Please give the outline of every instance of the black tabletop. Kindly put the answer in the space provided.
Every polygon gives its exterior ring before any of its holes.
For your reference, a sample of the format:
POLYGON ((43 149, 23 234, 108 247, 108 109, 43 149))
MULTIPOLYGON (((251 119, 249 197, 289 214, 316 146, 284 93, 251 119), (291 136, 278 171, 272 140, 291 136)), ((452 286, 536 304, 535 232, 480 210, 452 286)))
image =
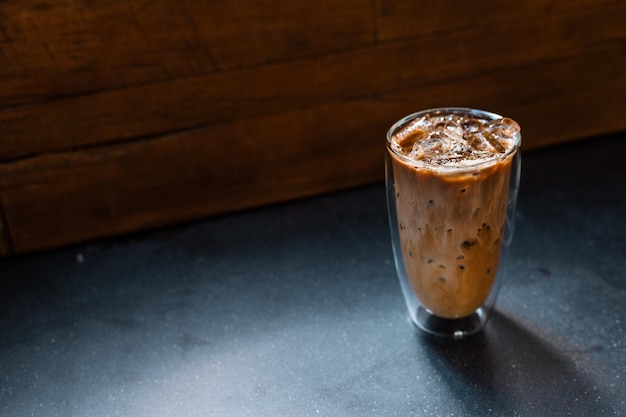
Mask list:
POLYGON ((623 134, 524 153, 515 234, 495 315, 483 333, 459 342, 434 341, 419 334, 410 322, 395 273, 387 221, 384 185, 380 184, 188 224, 164 230, 5 260, 0 265, 0 416, 493 416, 626 416, 626 140, 623 134))

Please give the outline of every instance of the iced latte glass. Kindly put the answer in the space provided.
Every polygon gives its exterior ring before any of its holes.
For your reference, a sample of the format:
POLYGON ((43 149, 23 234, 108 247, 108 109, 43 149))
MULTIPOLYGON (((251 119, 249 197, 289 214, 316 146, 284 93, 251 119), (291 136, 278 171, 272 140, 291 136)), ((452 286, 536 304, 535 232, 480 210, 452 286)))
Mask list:
POLYGON ((396 269, 411 319, 418 328, 432 335, 461 339, 483 329, 493 310, 503 272, 502 264, 512 237, 520 167, 520 128, 516 122, 493 113, 468 108, 441 108, 419 112, 408 116, 395 123, 387 133, 386 178, 388 209, 396 269))

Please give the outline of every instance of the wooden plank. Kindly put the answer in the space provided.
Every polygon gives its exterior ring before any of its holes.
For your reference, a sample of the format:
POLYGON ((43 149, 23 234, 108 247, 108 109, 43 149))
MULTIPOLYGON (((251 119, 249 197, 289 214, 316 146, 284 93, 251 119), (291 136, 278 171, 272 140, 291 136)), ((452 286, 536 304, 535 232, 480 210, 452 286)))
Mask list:
POLYGON ((515 68, 498 73, 480 75, 476 78, 456 80, 442 84, 385 95, 384 100, 419 109, 454 105, 485 109, 511 117, 518 121, 522 127, 523 149, 529 150, 579 139, 591 138, 613 132, 626 131, 626 119, 622 115, 626 106, 626 60, 623 53, 607 53, 540 64, 523 68, 515 68), (593 71, 593 78, 590 82, 590 75, 593 71))
POLYGON ((3 65, 0 65, 0 107, 99 90, 126 86, 167 79, 168 75, 142 34, 131 10, 129 2, 86 2, 79 0, 41 1, 28 0, 17 2, 0 2, 0 15, 2 19, 0 50, 3 65))
POLYGON ((353 0, 349 3, 330 0, 317 0, 313 8, 306 0, 293 0, 279 4, 269 0, 240 0, 199 2, 188 0, 137 0, 89 2, 82 0, 27 0, 0 2, 0 108, 49 99, 162 81, 206 75, 219 70, 229 70, 316 55, 373 43, 373 17, 369 0, 353 0))
POLYGON ((13 232, 16 251, 25 252, 93 238, 172 223, 178 221, 290 199, 346 187, 379 177, 382 142, 370 141, 355 147, 354 138, 365 137, 371 127, 356 118, 348 118, 337 124, 337 115, 345 115, 354 109, 350 106, 335 105, 309 111, 288 113, 256 119, 243 120, 152 140, 31 158, 1 168, 1 179, 14 178, 12 185, 5 182, 2 193, 7 209, 7 218, 13 232), (337 164, 340 157, 346 158, 337 164))
MULTIPOLYGON (((520 22, 535 23, 540 26, 553 26, 558 29, 560 25, 552 23, 565 21, 577 15, 581 17, 603 11, 607 15, 616 14, 625 19, 623 2, 614 0, 571 0, 566 2, 558 0, 512 0, 505 2, 494 0, 483 0, 479 4, 472 2, 461 2, 454 0, 444 0, 433 2, 406 0, 380 0, 375 3, 377 22, 377 30, 380 40, 389 40, 407 37, 425 37, 448 32, 464 32, 480 30, 488 37, 490 28, 497 26, 508 26, 513 31, 518 27, 520 22)), ((600 21, 590 19, 589 24, 580 34, 584 34, 593 27, 600 26, 600 21)), ((514 36, 526 34, 522 32, 514 36)))
POLYGON ((453 103, 498 111, 521 121, 525 149, 614 130, 626 130, 626 121, 623 117, 626 64, 620 56, 605 54, 539 64, 532 68, 516 68, 494 74, 483 74, 438 85, 428 85, 385 95, 364 97, 281 113, 219 123, 178 134, 146 140, 38 156, 0 165, 0 190, 16 252, 23 253, 101 237, 114 235, 326 192, 381 180, 383 173, 384 135, 387 128, 400 117, 419 109, 453 103), (597 78, 592 83, 586 82, 587 73, 574 71, 595 64, 597 78))
MULTIPOLYGON (((370 0, 356 0, 338 2, 334 0, 317 0, 313 2, 305 0, 297 0, 278 2, 274 0, 229 0, 201 2, 190 0, 185 0, 189 14, 203 17, 197 20, 196 25, 201 34, 201 39, 208 43, 221 70, 229 70, 335 52, 368 45, 374 43, 374 20, 370 0)), ((177 5, 179 0, 170 0, 177 5)))
MULTIPOLYGON (((562 17, 562 21, 551 21, 549 26, 523 20, 514 25, 493 26, 488 34, 482 29, 471 32, 449 32, 430 37, 390 43, 306 59, 285 62, 247 70, 172 81, 47 102, 0 111, 0 127, 5 134, 0 146, 0 159, 13 159, 32 154, 61 151, 78 147, 152 136, 236 119, 276 114, 292 109, 303 109, 334 101, 342 101, 397 92, 474 77, 481 74, 501 72, 511 68, 527 68, 542 62, 565 60, 575 57, 590 57, 607 52, 624 58, 626 35, 621 17, 618 13, 607 15, 602 10, 587 14, 562 17), (568 36, 573 27, 591 28, 568 36), (471 49, 461 45, 474 45, 471 49)), ((568 84, 568 76, 577 77, 583 74, 590 79, 595 73, 595 62, 585 67, 574 68, 555 78, 554 82, 568 84)))

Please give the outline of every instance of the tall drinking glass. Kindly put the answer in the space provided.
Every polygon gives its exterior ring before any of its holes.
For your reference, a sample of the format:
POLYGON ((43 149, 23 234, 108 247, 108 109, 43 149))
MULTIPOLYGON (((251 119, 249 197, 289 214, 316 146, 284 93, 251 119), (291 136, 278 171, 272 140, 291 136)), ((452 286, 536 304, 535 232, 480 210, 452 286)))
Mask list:
POLYGON ((520 173, 520 152, 521 138, 519 126, 512 120, 490 112, 465 108, 438 108, 415 113, 401 119, 388 130, 386 141, 386 185, 389 219, 396 270, 412 323, 427 334, 458 339, 474 334, 483 329, 492 314, 504 272, 503 266, 513 233, 514 218, 520 173))

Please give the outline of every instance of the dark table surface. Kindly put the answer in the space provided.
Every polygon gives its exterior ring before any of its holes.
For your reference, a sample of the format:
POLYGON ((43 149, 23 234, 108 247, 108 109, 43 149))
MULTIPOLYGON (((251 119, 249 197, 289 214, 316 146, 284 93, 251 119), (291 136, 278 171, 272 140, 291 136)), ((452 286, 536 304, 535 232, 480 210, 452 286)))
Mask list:
POLYGON ((496 313, 484 332, 461 342, 435 342, 421 336, 410 323, 393 266, 383 184, 220 217, 154 232, 5 260, 0 265, 0 416, 39 416, 626 416, 626 134, 524 153, 516 230, 496 313))

